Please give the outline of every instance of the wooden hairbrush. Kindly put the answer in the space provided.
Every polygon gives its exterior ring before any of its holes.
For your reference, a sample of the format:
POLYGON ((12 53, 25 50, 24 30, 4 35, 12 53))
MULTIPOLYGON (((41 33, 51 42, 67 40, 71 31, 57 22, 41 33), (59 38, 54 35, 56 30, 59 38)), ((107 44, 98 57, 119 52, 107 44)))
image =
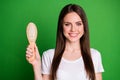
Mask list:
MULTIPOLYGON (((28 41, 32 48, 32 50, 34 53, 34 49, 37 37, 37 29, 36 25, 32 22, 30 22, 27 26, 26 32, 28 41)), ((35 54, 33 53, 33 56, 27 59, 30 61, 33 61, 35 58, 35 54)))

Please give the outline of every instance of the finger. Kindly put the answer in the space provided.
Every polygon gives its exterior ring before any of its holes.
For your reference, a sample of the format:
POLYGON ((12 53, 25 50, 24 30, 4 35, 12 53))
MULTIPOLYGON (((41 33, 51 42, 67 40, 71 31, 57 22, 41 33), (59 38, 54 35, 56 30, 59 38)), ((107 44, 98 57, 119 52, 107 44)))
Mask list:
POLYGON ((26 54, 29 55, 33 55, 33 52, 27 51, 26 50, 26 54))
POLYGON ((28 47, 27 50, 27 51, 32 53, 34 51, 32 49, 28 47))
POLYGON ((38 49, 36 45, 35 43, 34 47, 35 53, 38 49))
POLYGON ((30 60, 33 59, 33 56, 27 55, 26 54, 26 58, 28 62, 32 61, 30 60))
POLYGON ((35 49, 34 47, 35 51, 35 52, 39 53, 39 50, 36 44, 35 45, 35 49))
POLYGON ((26 55, 26 58, 31 58, 33 56, 29 55, 26 55))

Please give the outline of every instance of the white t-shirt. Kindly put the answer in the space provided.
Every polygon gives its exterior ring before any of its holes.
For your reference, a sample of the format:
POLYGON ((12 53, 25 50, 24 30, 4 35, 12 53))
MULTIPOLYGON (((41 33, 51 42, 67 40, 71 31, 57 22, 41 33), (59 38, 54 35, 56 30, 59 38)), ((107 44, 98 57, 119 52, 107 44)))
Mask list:
MULTIPOLYGON (((67 60, 63 58, 61 60, 59 67, 57 71, 57 79, 55 80, 88 80, 88 78, 86 74, 86 72, 84 66, 83 58, 81 56, 79 59, 72 61, 67 60)), ((48 50, 43 53, 42 60, 42 74, 50 74, 50 72, 52 61, 54 54, 54 49, 50 49, 48 50)), ((94 66, 95 69, 95 73, 101 72, 105 72, 104 71, 102 64, 101 57, 100 53, 96 50, 95 49, 91 49, 91 53, 94 66)))

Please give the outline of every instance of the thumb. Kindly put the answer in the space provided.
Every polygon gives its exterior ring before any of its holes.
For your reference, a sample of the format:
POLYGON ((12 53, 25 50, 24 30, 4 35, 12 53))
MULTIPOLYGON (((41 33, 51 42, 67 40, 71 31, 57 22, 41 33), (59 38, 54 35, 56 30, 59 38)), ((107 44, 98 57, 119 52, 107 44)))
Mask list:
POLYGON ((36 56, 39 56, 39 51, 37 45, 35 43, 34 47, 34 51, 35 49, 36 56))

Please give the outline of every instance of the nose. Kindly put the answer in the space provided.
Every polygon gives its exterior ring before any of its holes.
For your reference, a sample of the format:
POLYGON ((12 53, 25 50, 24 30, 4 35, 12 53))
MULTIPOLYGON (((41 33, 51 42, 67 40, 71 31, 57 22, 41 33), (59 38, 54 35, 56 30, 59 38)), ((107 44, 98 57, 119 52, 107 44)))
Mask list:
POLYGON ((72 24, 71 29, 72 32, 76 30, 76 29, 74 25, 73 26, 72 24))

